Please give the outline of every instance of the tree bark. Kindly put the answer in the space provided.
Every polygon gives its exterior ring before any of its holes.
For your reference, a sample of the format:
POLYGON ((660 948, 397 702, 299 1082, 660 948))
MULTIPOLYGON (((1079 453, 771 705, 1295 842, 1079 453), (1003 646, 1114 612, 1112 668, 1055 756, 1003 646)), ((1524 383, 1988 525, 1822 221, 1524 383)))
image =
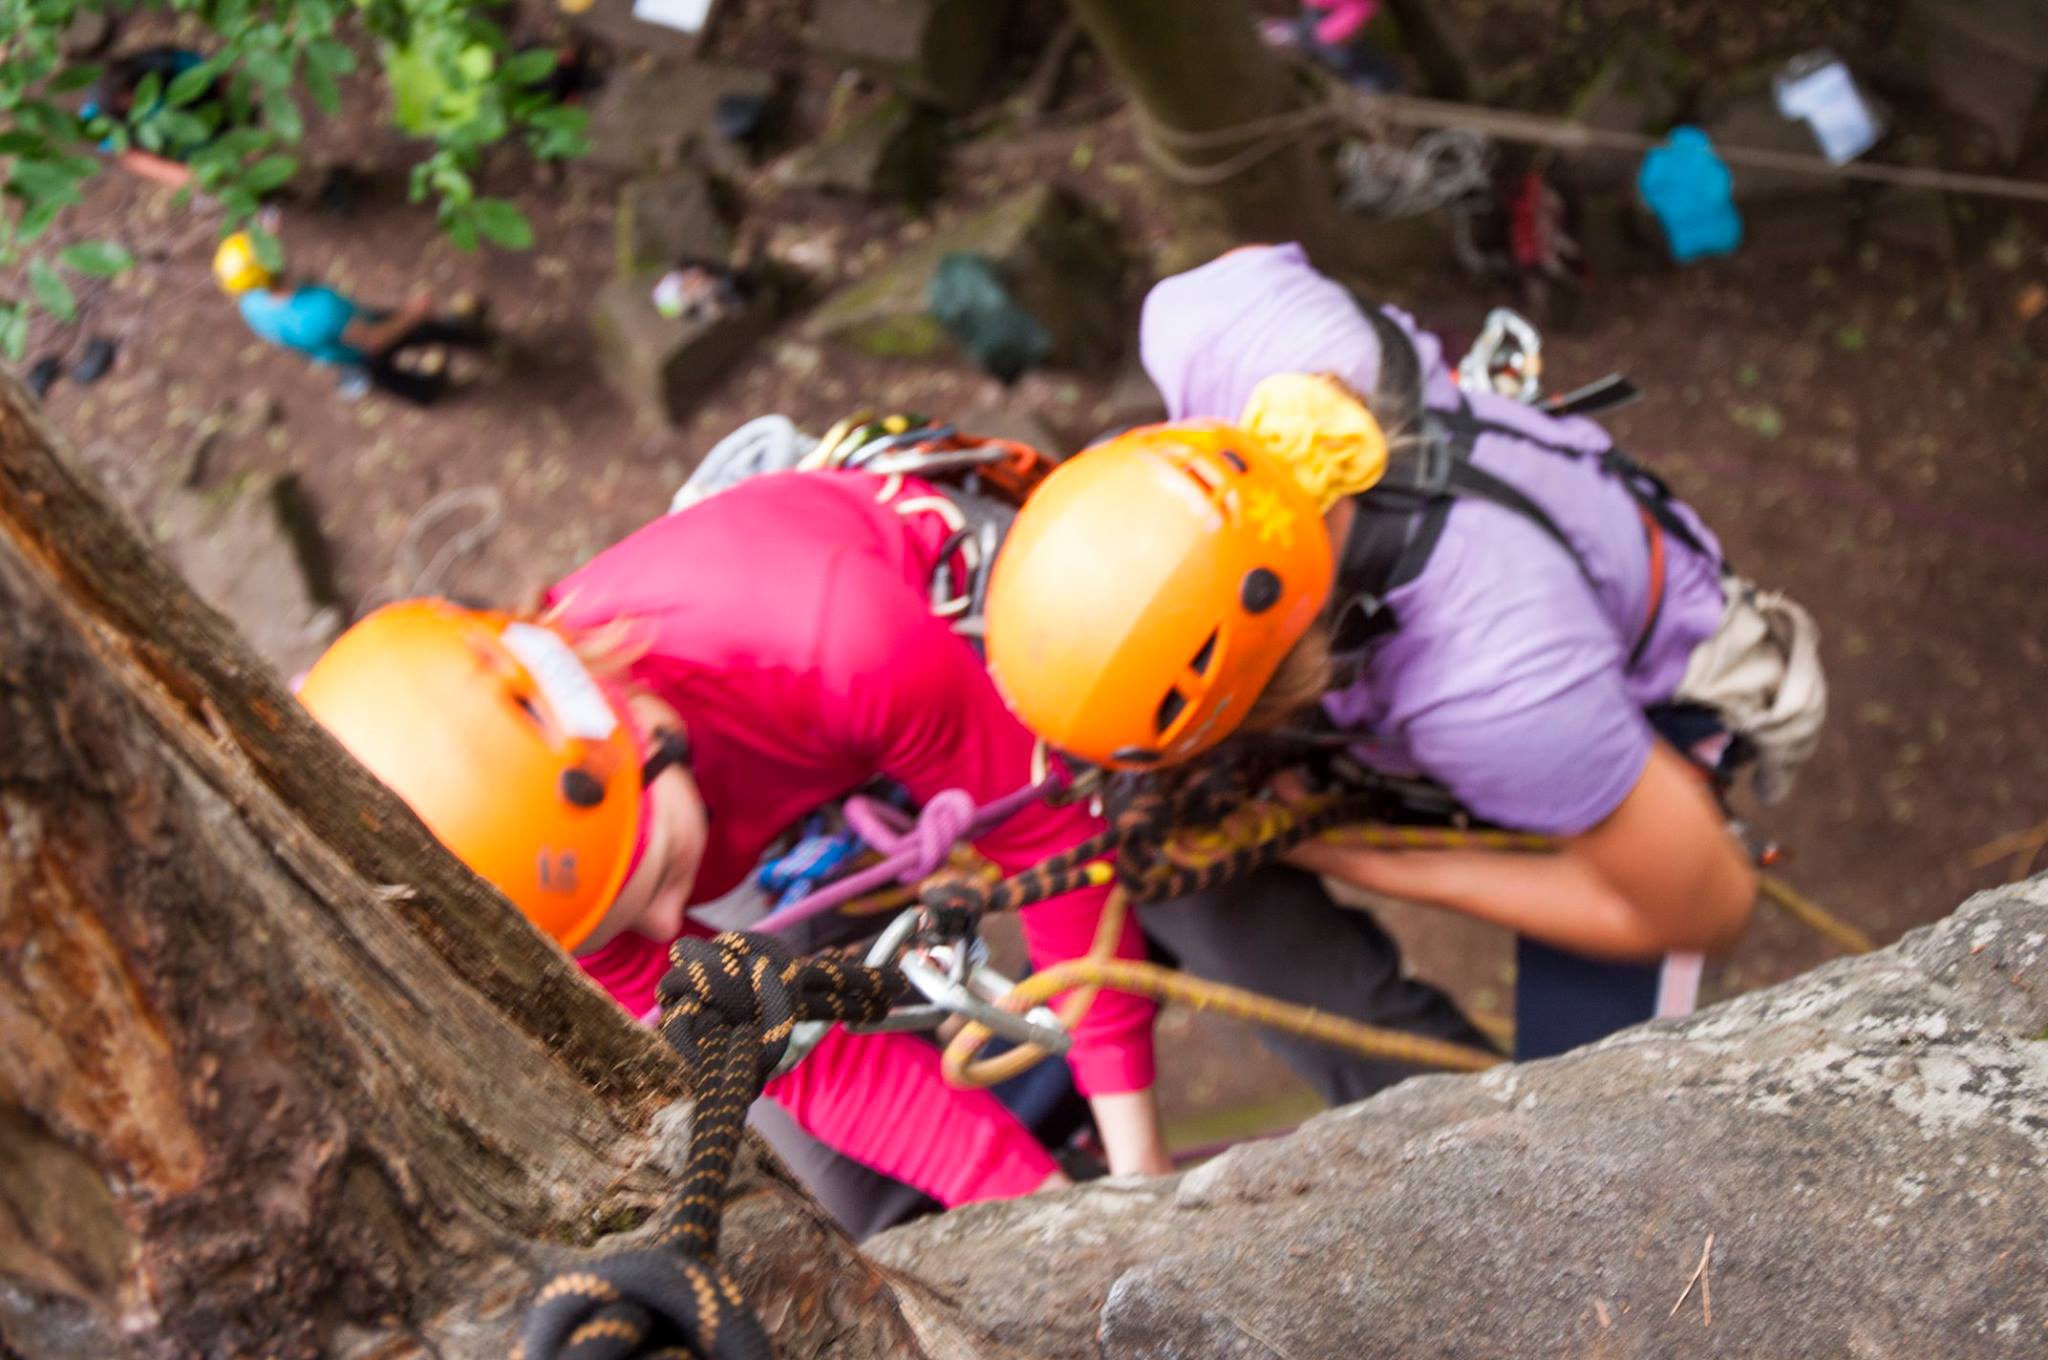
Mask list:
MULTIPOLYGON (((507 1354, 535 1282, 592 1254, 633 1244, 688 1136, 690 1073, 653 1035, 635 1026, 316 727, 222 618, 192 597, 62 454, 11 378, 0 377, 0 1355, 55 1357, 459 1357, 507 1354)), ((1004 1356, 927 1294, 868 1263, 759 1147, 742 1155, 731 1192, 724 1253, 783 1356, 1004 1356)))
MULTIPOLYGON (((1301 85, 1261 40, 1244 0, 1071 0, 1074 13, 1132 95, 1143 121, 1170 134, 1213 134, 1300 109, 1308 102, 1301 85)), ((1303 133, 1215 185, 1176 185, 1194 253, 1204 257, 1232 244, 1298 240, 1325 269, 1347 270, 1349 237, 1340 230, 1330 170, 1314 134, 1303 133)), ((1167 154, 1196 165, 1217 166, 1240 155, 1243 143, 1228 148, 1167 154)))

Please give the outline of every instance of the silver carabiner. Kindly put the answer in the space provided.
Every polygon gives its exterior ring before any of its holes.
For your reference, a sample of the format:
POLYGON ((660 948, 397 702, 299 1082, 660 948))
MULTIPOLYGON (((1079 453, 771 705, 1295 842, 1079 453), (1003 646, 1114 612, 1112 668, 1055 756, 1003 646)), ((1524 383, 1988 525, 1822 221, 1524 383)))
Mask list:
MULTIPOLYGON (((1072 1038, 1049 1007, 1042 1004, 1021 1015, 1002 1008, 998 1003, 1016 986, 1009 979, 985 966, 971 965, 963 980, 954 980, 948 968, 941 968, 917 954, 906 954, 898 963, 906 978, 945 1012, 959 1015, 1019 1044, 1034 1045, 1062 1055, 1072 1047, 1072 1038)), ((935 954, 952 946, 942 946, 927 952, 935 954)))

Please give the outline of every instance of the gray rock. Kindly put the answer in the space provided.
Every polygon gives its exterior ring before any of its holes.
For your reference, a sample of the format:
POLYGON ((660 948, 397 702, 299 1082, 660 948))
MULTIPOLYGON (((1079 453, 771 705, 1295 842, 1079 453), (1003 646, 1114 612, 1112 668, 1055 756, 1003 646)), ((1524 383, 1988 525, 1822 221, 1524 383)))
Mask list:
MULTIPOLYGON (((1724 98, 1701 125, 1717 146, 1750 148, 1821 158, 1821 149, 1807 122, 1785 118, 1778 110, 1773 93, 1767 83, 1724 98)), ((1759 168, 1730 162, 1734 196, 1744 207, 1766 199, 1799 196, 1843 196, 1848 190, 1847 182, 1833 177, 1759 168)))
POLYGON ((635 173, 679 168, 693 154, 718 171, 744 167, 747 152, 716 135, 714 118, 720 99, 729 95, 768 100, 778 97, 779 83, 770 72, 697 61, 660 61, 614 71, 592 105, 588 134, 591 144, 589 160, 605 168, 635 173))
POLYGON ((644 422, 654 426, 682 424, 715 380, 761 341, 778 316, 774 297, 764 288, 739 310, 703 319, 663 317, 653 304, 650 293, 659 275, 653 272, 616 278, 601 289, 593 306, 592 321, 602 370, 613 387, 631 403, 644 422))
POLYGON ((343 620, 336 603, 326 545, 294 476, 251 472, 205 492, 176 487, 166 495, 154 527, 161 551, 202 598, 229 618, 254 648, 284 676, 291 676, 311 665, 339 631, 343 620))
POLYGON ((2028 0, 1914 0, 1907 40, 1936 96, 1950 108, 1978 122, 1991 132, 2008 163, 2018 157, 2048 69, 2048 6, 2028 0))
POLYGON ((971 106, 985 93, 985 79, 999 47, 1011 8, 1009 0, 818 0, 813 16, 812 43, 820 54, 876 77, 907 95, 955 109, 971 106))
POLYGON ((1563 1058, 1466 1077, 1418 1077, 1363 1103, 1317 1117, 1290 1138, 1242 1146, 1182 1177, 1102 1184, 953 1212, 872 1239, 868 1251, 942 1289, 1000 1337, 1048 1358, 1590 1356, 1674 1360, 1697 1356, 2016 1357, 2042 1354, 2048 1322, 2048 876, 1975 897, 1952 917, 1889 948, 1684 1018, 1641 1026, 1563 1058), (1712 1235, 1705 1272, 1674 1309, 1712 1235))
POLYGON ((963 431, 977 436, 1011 440, 1032 448, 1055 460, 1064 459, 1072 450, 1070 444, 1064 440, 1034 411, 1022 405, 1010 404, 980 407, 958 418, 957 425, 963 431))
POLYGON ((837 193, 919 206, 929 201, 937 192, 942 151, 941 124, 934 111, 893 94, 789 155, 774 170, 779 187, 837 193))
POLYGON ((1012 195, 985 212, 931 236, 825 301, 805 324, 808 338, 844 344, 869 354, 886 357, 928 357, 945 351, 951 342, 945 330, 928 310, 928 286, 941 261, 953 252, 978 254, 992 261, 1009 294, 1052 336, 1051 363, 1072 365, 1101 361, 1116 351, 1123 324, 1118 287, 1122 264, 1111 225, 1086 203, 1052 186, 1042 185, 1012 195))
POLYGON ((692 165, 632 181, 621 192, 615 217, 617 271, 622 276, 666 268, 687 259, 726 263, 731 249, 731 234, 719 208, 709 176, 692 165))
MULTIPOLYGON (((1624 39, 1572 102, 1571 120, 1596 131, 1630 133, 1660 133, 1671 126, 1680 112, 1681 101, 1670 72, 1671 62, 1640 39, 1624 39)), ((1561 158, 1559 176, 1582 193, 1625 189, 1633 183, 1638 157, 1592 153, 1561 158)))

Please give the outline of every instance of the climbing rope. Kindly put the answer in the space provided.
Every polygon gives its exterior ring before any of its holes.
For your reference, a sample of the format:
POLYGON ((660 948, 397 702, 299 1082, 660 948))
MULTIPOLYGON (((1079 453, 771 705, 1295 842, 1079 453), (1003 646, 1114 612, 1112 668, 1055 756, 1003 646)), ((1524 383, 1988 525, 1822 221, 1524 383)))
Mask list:
POLYGON ((728 932, 708 940, 685 937, 670 947, 672 967, 659 984, 662 1034, 698 1079, 687 1160, 658 1231, 643 1246, 559 1273, 535 1297, 514 1360, 772 1360, 773 1352, 734 1282, 716 1260, 722 1211, 747 1112, 776 1066, 798 1022, 816 1020, 877 1021, 910 993, 900 972, 845 963, 829 956, 802 958, 776 938, 728 932))
MULTIPOLYGON (((1595 128, 1564 118, 1393 94, 1368 92, 1324 82, 1329 92, 1314 103, 1218 129, 1194 130, 1170 127, 1133 105, 1141 148, 1160 174, 1190 188, 1212 187, 1247 172, 1305 139, 1349 129, 1375 140, 1385 140, 1388 128, 1454 130, 1489 139, 1566 151, 1639 156, 1660 144, 1660 138, 1629 132, 1595 128)), ((1715 151, 1727 165, 1936 191, 2048 203, 2048 184, 2025 179, 1856 160, 1837 165, 1823 156, 1716 142, 1715 151)))
MULTIPOLYGON (((1113 955, 1131 905, 1188 895, 1254 872, 1311 838, 1393 848, 1540 852, 1556 849, 1554 838, 1496 830, 1383 824, 1391 794, 1368 790, 1319 795, 1292 803, 1250 797, 1256 774, 1241 770, 1192 773, 1129 790, 1102 833, 1005 879, 951 867, 962 843, 1046 793, 1045 780, 980 808, 964 795, 933 800, 913 824, 866 810, 857 820, 886 846, 883 863, 866 870, 866 885, 808 910, 811 915, 917 872, 920 918, 963 959, 980 918, 1091 886, 1113 883, 1088 956, 1050 967, 1009 990, 1000 1007, 1020 1015, 1064 992, 1059 1020, 1070 1031, 1103 988, 1145 995, 1285 1031, 1390 1061, 1462 1071, 1479 1071, 1504 1061, 1498 1053, 1374 1026, 1113 955)), ((880 957, 859 965, 827 955, 801 958, 773 935, 728 932, 709 940, 681 938, 670 949, 673 967, 660 982, 661 1032, 700 1080, 686 1165, 658 1230, 645 1245, 559 1274, 536 1295, 515 1360, 769 1360, 773 1353, 736 1285, 716 1260, 722 1211, 748 1108, 777 1069, 800 1026, 878 1024, 917 995, 901 967, 880 957)), ((942 1057, 943 1074, 960 1085, 989 1085, 1006 1079, 1051 1055, 1042 1044, 1026 1043, 994 1059, 977 1058, 999 1016, 986 1008, 954 1037, 942 1057)), ((1842 946, 1860 953, 1872 947, 1869 939, 1766 875, 1763 895, 1842 946)))
POLYGON ((1381 140, 1347 140, 1338 152, 1339 203, 1347 209, 1384 218, 1407 218, 1437 211, 1490 192, 1493 181, 1490 147, 1486 140, 1467 131, 1447 129, 1426 133, 1405 147, 1381 140))

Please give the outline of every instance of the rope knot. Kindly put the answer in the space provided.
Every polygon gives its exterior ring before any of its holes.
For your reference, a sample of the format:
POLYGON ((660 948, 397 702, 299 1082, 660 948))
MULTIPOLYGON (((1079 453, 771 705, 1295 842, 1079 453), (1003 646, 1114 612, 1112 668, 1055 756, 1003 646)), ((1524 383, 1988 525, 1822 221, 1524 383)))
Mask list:
POLYGON ((955 846, 971 837, 982 809, 965 789, 950 788, 933 795, 912 820, 881 803, 865 798, 848 799, 845 811, 849 825, 879 853, 896 861, 899 882, 911 886, 947 867, 955 846))

